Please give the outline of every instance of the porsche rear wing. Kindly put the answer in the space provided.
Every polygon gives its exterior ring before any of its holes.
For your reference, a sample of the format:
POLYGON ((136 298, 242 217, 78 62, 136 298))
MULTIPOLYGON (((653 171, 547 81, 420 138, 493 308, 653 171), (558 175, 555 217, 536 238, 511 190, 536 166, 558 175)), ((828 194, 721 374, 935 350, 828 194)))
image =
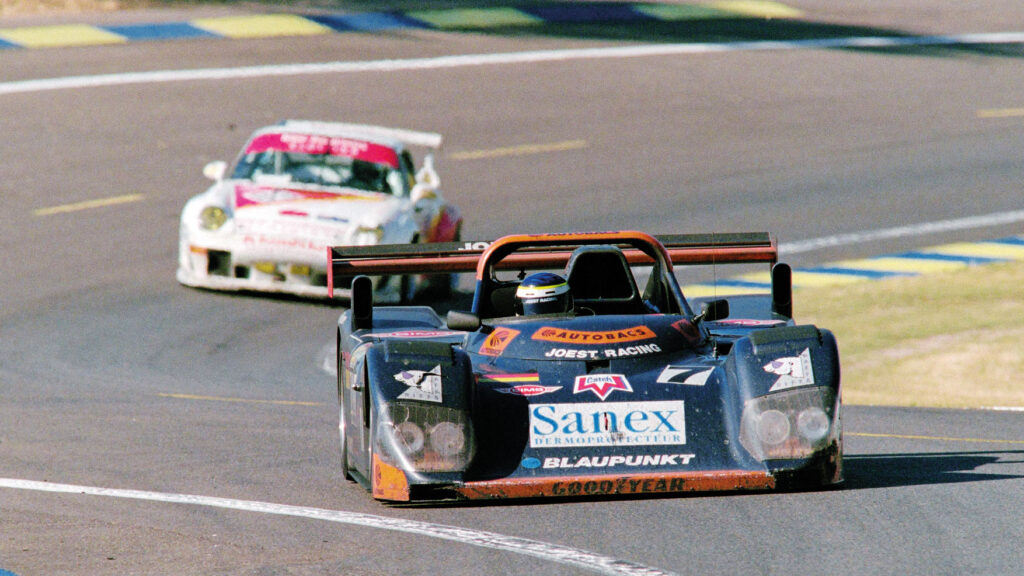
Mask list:
MULTIPOLYGON (((335 280, 360 275, 376 276, 380 275, 479 272, 478 265, 483 254, 495 241, 359 246, 337 246, 328 248, 328 294, 333 298, 335 280)), ((763 263, 776 264, 778 257, 777 242, 766 232, 750 233, 654 235, 663 247, 672 264, 698 265, 705 264, 763 263)), ((501 269, 523 269, 558 268, 566 265, 574 249, 586 240, 607 236, 614 238, 615 232, 522 236, 526 241, 534 237, 546 245, 521 249, 500 260, 495 267, 501 269)), ((623 252, 628 262, 634 265, 653 264, 652 258, 636 248, 624 246, 623 252)))
POLYGON ((295 120, 290 119, 283 122, 282 125, 287 128, 310 132, 332 134, 336 134, 340 136, 360 136, 401 141, 408 146, 419 146, 437 150, 442 147, 443 139, 442 135, 436 133, 372 125, 334 122, 295 120))

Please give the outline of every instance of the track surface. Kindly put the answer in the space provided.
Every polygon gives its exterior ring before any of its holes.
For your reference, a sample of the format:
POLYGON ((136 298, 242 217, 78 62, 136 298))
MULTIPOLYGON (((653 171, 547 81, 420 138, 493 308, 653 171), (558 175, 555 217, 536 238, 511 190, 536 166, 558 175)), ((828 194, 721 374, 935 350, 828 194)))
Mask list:
MULTIPOLYGON (((439 163, 447 195, 466 212, 467 237, 493 237, 506 232, 630 228, 664 232, 766 229, 792 240, 1020 209, 1022 118, 979 113, 1023 107, 1022 50, 1005 47, 927 47, 913 50, 789 50, 585 60, 431 70, 184 82, 3 95, 0 236, 5 281, 0 284, 0 474, 3 478, 235 499, 421 521, 530 539, 676 573, 1012 574, 1024 563, 1024 522, 1018 512, 1024 473, 1024 414, 849 407, 845 414, 848 487, 839 491, 437 508, 385 508, 339 477, 333 381, 320 367, 339 309, 284 300, 233 297, 183 289, 173 282, 178 213, 186 198, 206 186, 199 169, 209 160, 230 158, 250 130, 285 117, 331 118, 441 131, 449 143, 439 163), (126 201, 92 208, 77 203, 112 198, 126 201), (546 153, 484 153, 518 146, 546 153)), ((377 574, 584 573, 592 571, 553 560, 380 528, 208 506, 23 489, 0 486, 0 574, 377 574)), ((623 29, 589 27, 528 36, 413 32, 244 41, 173 42, 116 47, 4 52, 0 82, 115 72, 476 54, 619 44, 623 29)), ((994 3, 990 12, 933 7, 933 2, 858 2, 856 8, 809 0, 797 3, 810 27, 856 26, 858 35, 906 32, 925 34, 1024 30, 1024 10, 1015 2, 994 3)), ((1020 229, 986 229, 798 254, 797 265, 955 240, 998 237, 1020 229)), ((648 39, 681 43, 694 35, 693 28, 681 26, 648 39)))

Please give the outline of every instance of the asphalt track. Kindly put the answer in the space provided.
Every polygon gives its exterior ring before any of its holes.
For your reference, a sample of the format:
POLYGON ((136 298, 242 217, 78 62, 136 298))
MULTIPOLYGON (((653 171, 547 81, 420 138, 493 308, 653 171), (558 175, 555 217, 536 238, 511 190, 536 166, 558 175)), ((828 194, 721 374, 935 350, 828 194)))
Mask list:
MULTIPOLYGON (((12 93, 1 95, 0 234, 5 279, 0 289, 0 574, 296 574, 657 573, 1016 574, 1023 560, 1024 522, 1018 512, 1024 472, 1024 414, 1009 412, 848 407, 845 416, 848 485, 837 491, 416 508, 385 508, 339 477, 333 383, 321 367, 339 309, 281 299, 234 297, 184 289, 173 282, 178 213, 185 199, 205 186, 199 170, 206 161, 230 157, 251 129, 287 117, 333 118, 441 131, 448 141, 439 163, 446 195, 466 212, 467 236, 491 237, 508 232, 629 227, 664 232, 766 229, 794 242, 1020 210, 1022 48, 1015 45, 934 43, 903 46, 734 50, 412 69, 168 81, 12 93)), ((799 23, 734 20, 636 27, 596 24, 482 31, 416 30, 240 40, 181 40, 2 52, 0 83, 129 72, 414 59, 698 41, 794 40, 796 32, 866 37, 1024 31, 1024 11, 1015 2, 992 3, 986 11, 916 2, 842 4, 805 1, 799 23)), ((898 237, 881 236, 791 254, 798 266, 1021 234, 1019 222, 898 237)), ((191 19, 192 15, 159 12, 107 16, 116 20, 191 19)))

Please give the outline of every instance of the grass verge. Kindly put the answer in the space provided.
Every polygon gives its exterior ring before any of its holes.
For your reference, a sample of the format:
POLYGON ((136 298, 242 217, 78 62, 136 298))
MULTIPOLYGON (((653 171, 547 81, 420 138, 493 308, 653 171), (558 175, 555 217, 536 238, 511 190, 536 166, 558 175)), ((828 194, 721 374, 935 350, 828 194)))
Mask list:
POLYGON ((811 323, 832 330, 840 346, 844 402, 854 404, 971 408, 1024 405, 1024 262, 973 267, 950 273, 860 283, 838 288, 800 290, 794 296, 795 315, 800 323, 811 323))

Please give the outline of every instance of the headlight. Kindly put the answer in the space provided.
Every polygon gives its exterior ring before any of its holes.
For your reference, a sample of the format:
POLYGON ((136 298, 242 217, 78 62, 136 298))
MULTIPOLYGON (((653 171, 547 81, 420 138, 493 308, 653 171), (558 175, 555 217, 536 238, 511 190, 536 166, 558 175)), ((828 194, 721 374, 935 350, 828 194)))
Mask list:
POLYGON ((199 218, 201 228, 212 231, 218 229, 224 225, 227 220, 227 215, 224 209, 218 206, 206 206, 201 212, 199 218))
POLYGON ((463 424, 447 421, 439 423, 433 427, 430 433, 430 447, 441 456, 446 458, 457 457, 464 449, 466 445, 466 437, 463 424))
POLYGON ((375 245, 379 243, 383 235, 383 226, 370 227, 361 225, 355 230, 353 241, 353 244, 358 245, 375 245))
POLYGON ((745 403, 740 430, 740 442, 757 460, 788 459, 800 459, 809 457, 831 444, 839 435, 836 412, 838 408, 834 391, 825 387, 807 387, 767 395, 749 400, 745 403))
POLYGON ((385 407, 385 415, 377 423, 375 452, 385 463, 422 472, 449 472, 466 470, 473 455, 474 446, 469 418, 466 412, 440 406, 424 406, 416 404, 394 403, 385 407))
POLYGON ((406 452, 410 454, 418 453, 423 449, 425 437, 423 430, 417 425, 411 422, 407 421, 394 426, 394 430, 398 445, 406 452))

